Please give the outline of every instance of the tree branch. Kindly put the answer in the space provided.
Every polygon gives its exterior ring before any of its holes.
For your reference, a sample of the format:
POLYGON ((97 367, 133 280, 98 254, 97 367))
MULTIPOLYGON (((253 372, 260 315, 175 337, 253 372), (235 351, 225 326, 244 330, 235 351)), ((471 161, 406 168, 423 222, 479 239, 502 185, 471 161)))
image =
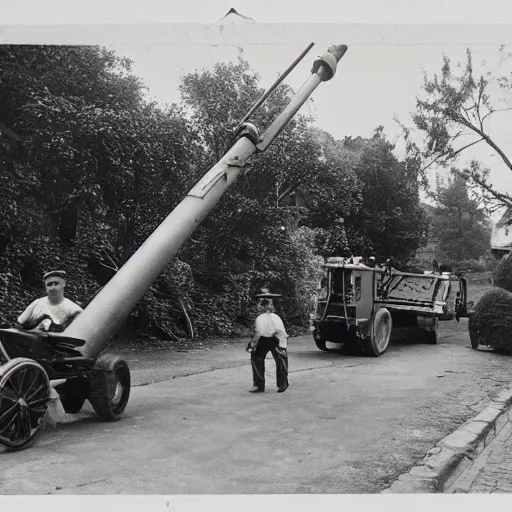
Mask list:
POLYGON ((484 88, 481 82, 479 90, 478 99, 475 105, 478 118, 480 124, 480 128, 483 133, 483 123, 480 112, 480 103, 484 88))
POLYGON ((190 318, 186 310, 185 306, 181 300, 182 299, 178 299, 179 303, 180 303, 181 307, 186 319, 188 328, 189 330, 190 338, 194 339, 194 332, 192 323, 190 318))
POLYGON ((103 250, 104 254, 107 256, 111 263, 112 263, 113 267, 108 267, 108 266, 104 264, 104 266, 106 266, 117 272, 119 269, 118 265, 117 264, 107 251, 103 250))
MULTIPOLYGON (((475 126, 461 115, 460 114, 454 117, 464 125, 482 137, 482 139, 486 141, 488 145, 492 147, 498 154, 502 159, 509 169, 512 170, 512 163, 506 155, 492 139, 484 131, 480 129, 475 126)), ((455 153, 456 154, 460 152, 460 150, 455 153)))
POLYGON ((481 133, 481 135, 487 143, 490 146, 499 154, 503 161, 507 166, 511 171, 512 169, 512 163, 508 158, 506 155, 499 147, 489 136, 484 133, 481 133))
POLYGON ((512 197, 505 193, 501 193, 493 189, 493 187, 489 185, 483 180, 479 177, 473 174, 466 172, 465 175, 480 187, 486 191, 490 194, 495 198, 500 201, 506 206, 510 208, 512 207, 512 197))
MULTIPOLYGON (((478 140, 468 144, 459 149, 452 154, 452 157, 454 157, 461 152, 466 149, 484 140, 484 136, 478 140)), ((450 150, 445 152, 439 155, 431 162, 426 166, 421 169, 420 172, 422 172, 429 168, 429 167, 435 163, 441 158, 450 154, 450 150)))
POLYGON ((482 123, 485 119, 485 118, 494 113, 504 111, 512 110, 512 107, 508 107, 510 108, 505 108, 501 109, 491 110, 482 118, 482 123))
POLYGON ((295 190, 299 184, 300 183, 295 183, 291 185, 290 185, 282 192, 278 195, 277 201, 278 207, 280 202, 281 201, 295 190))

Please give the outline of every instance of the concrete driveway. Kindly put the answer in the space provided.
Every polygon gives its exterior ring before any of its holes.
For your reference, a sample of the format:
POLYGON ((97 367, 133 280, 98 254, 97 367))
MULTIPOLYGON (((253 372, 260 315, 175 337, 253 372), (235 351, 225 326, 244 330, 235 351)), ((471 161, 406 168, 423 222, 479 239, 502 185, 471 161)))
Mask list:
POLYGON ((79 415, 69 416, 69 422, 44 431, 31 448, 18 452, 1 454, 0 494, 156 494, 335 493, 375 493, 387 487, 400 474, 419 461, 432 445, 486 405, 488 395, 510 380, 510 358, 489 352, 471 350, 467 333, 467 321, 441 323, 441 341, 436 347, 408 342, 393 342, 388 352, 379 358, 350 357, 334 352, 325 353, 317 350, 310 336, 291 339, 289 343, 290 387, 284 394, 275 393, 275 372, 273 360, 268 360, 267 393, 254 395, 247 392, 252 383, 250 367, 243 340, 214 348, 184 352, 126 353, 135 383, 125 415, 118 423, 104 423, 98 419, 87 404, 79 415))

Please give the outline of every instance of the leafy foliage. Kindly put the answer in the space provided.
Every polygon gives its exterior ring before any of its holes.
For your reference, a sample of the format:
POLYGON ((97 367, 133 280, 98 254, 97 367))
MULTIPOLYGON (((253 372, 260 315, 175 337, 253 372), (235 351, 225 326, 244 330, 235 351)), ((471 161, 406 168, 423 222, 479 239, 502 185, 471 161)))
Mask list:
POLYGON ((382 258, 391 257, 404 262, 409 261, 423 241, 426 224, 426 219, 419 200, 419 171, 416 161, 411 159, 399 161, 393 153, 393 147, 387 140, 379 127, 371 139, 346 139, 343 144, 352 154, 355 159, 355 172, 362 185, 362 204, 357 213, 351 215, 346 219, 347 233, 353 254, 372 255, 382 258))
POLYGON ((507 257, 503 257, 499 262, 493 272, 493 279, 495 286, 502 288, 508 291, 508 292, 512 292, 512 259, 508 254, 507 257))
POLYGON ((437 197, 438 207, 434 209, 433 220, 431 228, 439 240, 439 257, 444 261, 451 260, 457 262, 470 259, 477 259, 484 256, 488 253, 490 244, 490 226, 484 211, 476 200, 470 198, 466 181, 461 177, 456 175, 446 186, 438 185, 437 197))
MULTIPOLYGON (((449 58, 444 56, 441 72, 430 77, 425 76, 422 94, 418 97, 413 120, 417 132, 421 137, 421 143, 414 139, 414 133, 404 126, 404 132, 409 153, 423 162, 422 172, 434 165, 446 168, 454 164, 461 153, 476 144, 485 143, 499 156, 508 169, 512 170, 512 163, 504 148, 499 146, 491 134, 491 118, 501 112, 510 111, 512 107, 506 97, 500 97, 500 92, 511 90, 510 74, 496 78, 487 72, 477 76, 474 70, 472 54, 468 48, 465 62, 458 65, 459 72, 456 72, 449 58), (504 106, 497 108, 499 102, 504 106)), ((489 169, 483 167, 478 161, 472 160, 468 166, 461 170, 461 174, 483 197, 489 210, 512 206, 512 196, 498 190, 488 181, 489 169)), ((503 63, 509 62, 510 56, 503 53, 503 63)))
MULTIPOLYGON (((131 73, 131 62, 99 47, 4 46, 0 47, 0 184, 5 194, 0 206, 0 323, 10 325, 30 301, 42 294, 41 273, 57 266, 69 272, 68 296, 84 307, 136 250, 210 166, 214 164, 234 142, 232 128, 262 93, 259 78, 241 56, 235 63, 217 63, 212 70, 199 70, 184 76, 180 87, 182 103, 165 108, 145 100, 143 83, 131 73)), ((364 251, 407 258, 420 241, 422 217, 419 209, 417 164, 414 160, 399 161, 393 154, 393 148, 379 130, 373 138, 338 141, 315 127, 310 118, 299 116, 290 122, 274 144, 252 160, 236 185, 185 244, 132 313, 121 335, 178 340, 186 336, 228 335, 253 321, 254 293, 265 284, 284 296, 277 306, 289 330, 307 325, 323 256, 343 251, 356 254, 364 251)), ((281 85, 251 120, 263 130, 288 102, 294 91, 281 85)))
POLYGON ((85 305, 140 242, 146 238, 163 214, 178 198, 187 179, 187 164, 194 149, 194 136, 176 110, 163 111, 143 101, 141 82, 130 73, 130 62, 100 48, 89 47, 1 46, 0 51, 0 99, 3 116, 0 127, 0 177, 7 197, 0 207, 0 230, 7 240, 3 253, 6 285, 0 303, 4 324, 10 324, 30 300, 40 295, 40 276, 44 270, 58 266, 70 271, 69 296, 85 305), (170 168, 179 161, 182 167, 175 172, 170 187, 170 168))
POLYGON ((500 352, 512 354, 512 339, 510 335, 512 324, 512 294, 504 289, 498 287, 494 287, 482 296, 476 305, 474 313, 470 318, 468 327, 472 346, 476 348, 479 345, 489 346, 500 352))

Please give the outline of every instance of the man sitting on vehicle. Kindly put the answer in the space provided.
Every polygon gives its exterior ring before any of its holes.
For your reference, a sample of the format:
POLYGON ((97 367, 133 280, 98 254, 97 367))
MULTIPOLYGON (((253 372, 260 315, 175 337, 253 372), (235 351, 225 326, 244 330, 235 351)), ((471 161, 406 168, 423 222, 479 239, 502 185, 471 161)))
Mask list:
POLYGON ((53 330, 62 331, 83 309, 79 306, 64 296, 66 272, 61 270, 54 270, 44 274, 43 279, 46 288, 47 296, 34 300, 18 318, 17 322, 22 329, 33 329, 39 331, 44 331, 53 330))

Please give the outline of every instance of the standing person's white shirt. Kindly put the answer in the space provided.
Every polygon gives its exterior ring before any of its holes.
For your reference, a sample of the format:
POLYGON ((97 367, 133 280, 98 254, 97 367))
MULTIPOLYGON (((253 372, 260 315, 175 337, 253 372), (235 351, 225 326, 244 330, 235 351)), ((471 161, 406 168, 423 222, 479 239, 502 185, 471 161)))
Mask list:
POLYGON ((260 336, 267 337, 275 336, 279 341, 279 348, 287 348, 287 342, 288 336, 281 318, 277 314, 269 312, 265 312, 258 316, 255 321, 255 329, 254 344, 256 344, 260 336))

